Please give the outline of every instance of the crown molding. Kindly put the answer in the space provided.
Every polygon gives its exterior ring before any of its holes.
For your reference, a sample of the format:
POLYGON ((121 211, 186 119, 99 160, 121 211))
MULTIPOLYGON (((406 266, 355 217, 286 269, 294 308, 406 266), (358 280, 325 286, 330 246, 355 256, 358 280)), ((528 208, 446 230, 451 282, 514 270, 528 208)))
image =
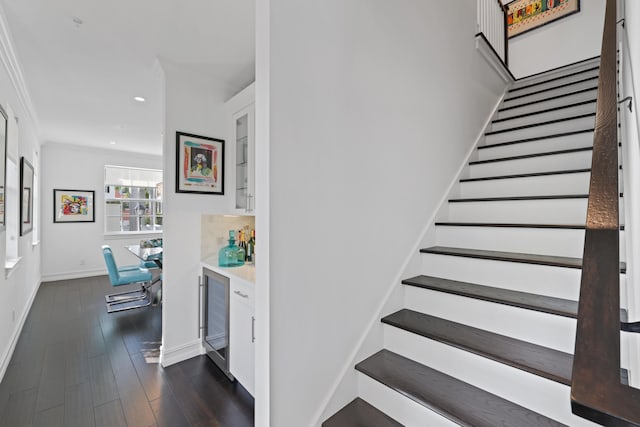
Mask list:
POLYGON ((18 100, 23 110, 34 127, 37 135, 39 135, 39 124, 36 112, 29 94, 26 82, 22 73, 18 58, 15 51, 9 27, 6 18, 6 13, 1 3, 0 6, 0 59, 7 73, 10 80, 16 91, 18 100))

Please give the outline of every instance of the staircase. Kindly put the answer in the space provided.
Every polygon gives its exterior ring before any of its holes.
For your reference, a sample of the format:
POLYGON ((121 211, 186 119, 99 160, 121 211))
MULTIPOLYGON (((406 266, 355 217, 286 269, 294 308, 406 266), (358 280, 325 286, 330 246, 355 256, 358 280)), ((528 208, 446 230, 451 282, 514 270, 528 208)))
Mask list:
MULTIPOLYGON (((382 318, 385 348, 356 364, 359 397, 324 422, 322 427, 373 426, 562 426, 593 426, 591 422, 571 414, 570 389, 589 182, 598 79, 598 58, 593 59, 518 81, 509 90, 452 194, 431 231, 435 245, 420 250, 423 275, 403 280, 404 308, 382 318)), ((624 259, 624 239, 621 231, 621 259, 624 259)), ((623 287, 625 265, 619 265, 623 287)))

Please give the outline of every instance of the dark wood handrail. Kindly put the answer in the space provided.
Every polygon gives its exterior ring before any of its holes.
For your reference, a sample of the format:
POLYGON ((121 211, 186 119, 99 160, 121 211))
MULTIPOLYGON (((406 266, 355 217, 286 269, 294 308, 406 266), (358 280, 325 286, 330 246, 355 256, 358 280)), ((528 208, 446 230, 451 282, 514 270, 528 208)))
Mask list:
POLYGON ((619 262, 619 201, 618 178, 617 109, 616 0, 607 0, 601 57, 591 178, 586 227, 585 241, 571 391, 572 410, 575 414, 606 426, 640 426, 640 390, 620 384, 620 303, 619 262))

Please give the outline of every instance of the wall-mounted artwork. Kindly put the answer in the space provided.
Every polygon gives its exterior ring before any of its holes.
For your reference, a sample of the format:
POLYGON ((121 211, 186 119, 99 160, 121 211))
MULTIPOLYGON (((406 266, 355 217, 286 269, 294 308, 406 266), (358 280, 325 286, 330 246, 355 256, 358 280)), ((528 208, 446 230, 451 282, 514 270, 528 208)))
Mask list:
POLYGON ((32 165, 23 157, 21 158, 20 169, 21 169, 20 178, 21 197, 20 204, 21 208, 20 213, 20 235, 22 236, 27 234, 33 230, 33 197, 34 175, 34 170, 32 165))
POLYGON ((94 199, 94 191, 80 190, 71 190, 53 189, 54 203, 54 223, 79 222, 95 222, 94 199))
POLYGON ((224 140, 178 132, 176 132, 176 193, 194 193, 224 195, 224 140))
POLYGON ((571 15, 580 11, 580 0, 515 0, 506 5, 508 12, 507 21, 508 31, 508 37, 511 38, 522 34, 557 20, 571 15))

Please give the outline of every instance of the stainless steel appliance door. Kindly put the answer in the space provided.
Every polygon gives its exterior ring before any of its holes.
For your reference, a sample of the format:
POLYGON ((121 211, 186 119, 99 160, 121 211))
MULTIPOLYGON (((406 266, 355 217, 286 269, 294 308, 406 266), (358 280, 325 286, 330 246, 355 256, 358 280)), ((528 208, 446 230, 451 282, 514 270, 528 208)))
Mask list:
POLYGON ((233 377, 229 371, 229 355, 230 351, 229 340, 229 320, 230 286, 229 278, 207 269, 203 269, 204 285, 203 311, 204 313, 204 325, 203 344, 207 354, 220 368, 233 381, 233 377))

